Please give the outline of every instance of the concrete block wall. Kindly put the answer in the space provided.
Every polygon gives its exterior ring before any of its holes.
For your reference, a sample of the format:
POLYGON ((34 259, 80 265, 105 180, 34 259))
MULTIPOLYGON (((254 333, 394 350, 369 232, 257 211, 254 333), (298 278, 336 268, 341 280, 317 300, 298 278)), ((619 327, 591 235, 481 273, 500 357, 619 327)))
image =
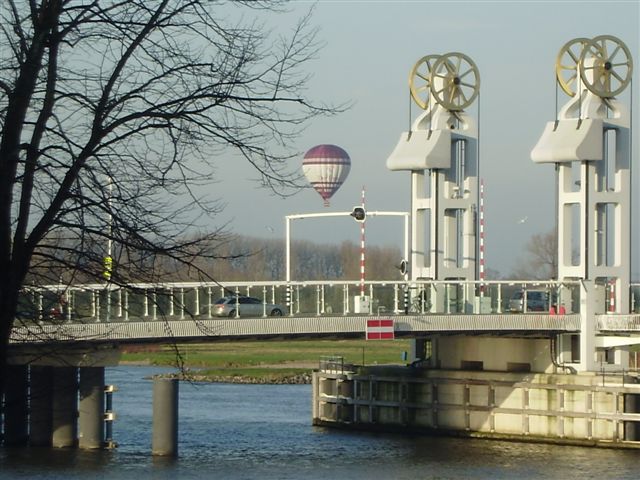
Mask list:
POLYGON ((535 439, 571 444, 581 443, 595 444, 615 442, 619 446, 640 445, 640 428, 636 428, 640 419, 640 383, 630 384, 620 376, 609 375, 603 385, 602 378, 594 375, 554 374, 445 370, 433 370, 405 367, 374 367, 340 376, 319 372, 314 372, 314 381, 320 385, 314 398, 314 412, 321 412, 313 420, 315 424, 366 428, 414 431, 438 431, 456 434, 477 434, 526 440, 535 439))

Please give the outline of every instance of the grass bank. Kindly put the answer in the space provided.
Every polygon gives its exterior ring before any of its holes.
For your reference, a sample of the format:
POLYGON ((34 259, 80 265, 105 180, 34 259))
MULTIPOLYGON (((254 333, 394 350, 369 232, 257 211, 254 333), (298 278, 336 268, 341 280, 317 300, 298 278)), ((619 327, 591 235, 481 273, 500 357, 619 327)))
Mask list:
MULTIPOLYGON (((190 369, 198 369, 198 375, 217 380, 230 378, 277 383, 286 381, 286 379, 310 373, 313 369, 318 367, 321 356, 339 356, 344 358, 345 363, 366 364, 403 364, 402 354, 409 351, 409 340, 377 341, 353 340, 299 340, 292 341, 217 342, 208 344, 190 344, 178 345, 178 351, 184 366, 190 369)), ((175 348, 166 346, 147 346, 132 346, 123 348, 121 363, 167 366, 175 366, 180 363, 175 348)))

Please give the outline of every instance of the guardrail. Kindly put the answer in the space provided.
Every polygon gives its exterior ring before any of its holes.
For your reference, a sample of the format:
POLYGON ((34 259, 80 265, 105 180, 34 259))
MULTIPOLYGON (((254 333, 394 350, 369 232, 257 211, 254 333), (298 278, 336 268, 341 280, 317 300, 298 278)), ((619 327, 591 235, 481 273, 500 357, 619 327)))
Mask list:
MULTIPOLYGON (((222 295, 251 296, 261 299, 264 304, 280 304, 287 316, 329 316, 358 314, 381 315, 420 314, 502 314, 514 311, 520 313, 549 313, 571 314, 579 311, 580 284, 576 282, 504 281, 442 281, 420 280, 416 281, 365 281, 366 296, 360 297, 360 281, 268 282, 186 282, 114 284, 51 285, 25 288, 22 293, 18 314, 20 321, 106 322, 138 320, 149 321, 167 319, 215 318, 214 304, 222 295), (519 303, 510 300, 516 291, 531 292, 546 291, 546 304, 542 306, 521 299, 519 303)), ((639 312, 640 284, 631 284, 631 313, 639 312)), ((608 290, 602 288, 603 302, 608 299, 608 290)), ((266 308, 261 312, 264 317, 269 313, 266 308)))
POLYGON ((621 332, 625 331, 630 332, 640 332, 640 314, 606 314, 596 316, 596 328, 602 332, 610 331, 621 332))

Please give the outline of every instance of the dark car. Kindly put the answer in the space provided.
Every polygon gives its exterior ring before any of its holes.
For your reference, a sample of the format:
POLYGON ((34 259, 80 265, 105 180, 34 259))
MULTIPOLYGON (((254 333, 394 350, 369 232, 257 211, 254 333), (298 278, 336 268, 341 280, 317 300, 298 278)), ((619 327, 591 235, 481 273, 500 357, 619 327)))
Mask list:
POLYGON ((226 296, 217 300, 212 307, 212 314, 216 316, 225 316, 229 317, 242 316, 261 316, 265 315, 272 316, 282 316, 286 310, 283 306, 276 304, 266 303, 262 300, 257 298, 245 296, 226 296))
POLYGON ((509 301, 508 307, 508 311, 522 313, 523 311, 527 312, 549 311, 549 293, 545 290, 519 290, 514 293, 509 301), (524 300, 526 295, 526 309, 523 310, 524 300))

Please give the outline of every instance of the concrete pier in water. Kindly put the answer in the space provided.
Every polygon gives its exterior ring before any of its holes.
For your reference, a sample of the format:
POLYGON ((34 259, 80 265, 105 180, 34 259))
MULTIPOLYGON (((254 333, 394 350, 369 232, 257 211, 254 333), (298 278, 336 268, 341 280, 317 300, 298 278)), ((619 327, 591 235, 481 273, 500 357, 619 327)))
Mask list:
POLYGON ((4 402, 4 444, 10 446, 19 446, 26 445, 28 440, 28 381, 27 374, 28 370, 27 366, 21 365, 15 365, 7 367, 7 375, 6 388, 4 402))
POLYGON ((53 371, 52 425, 52 446, 58 448, 72 447, 76 446, 77 436, 77 420, 78 410, 77 406, 78 376, 77 368, 73 367, 55 367, 53 371))
POLYGON ((154 380, 153 389, 153 417, 152 454, 156 456, 177 456, 178 452, 178 413, 179 383, 177 379, 168 379, 158 378, 154 380))
POLYGON ((30 366, 30 399, 29 434, 29 445, 42 447, 51 446, 53 422, 52 416, 53 394, 53 367, 47 366, 30 366))
POLYGON ((105 423, 104 419, 105 405, 105 389, 104 368, 98 367, 85 367, 80 370, 80 377, 79 392, 80 396, 79 411, 79 444, 80 448, 89 449, 95 449, 102 448, 105 440, 105 423))

